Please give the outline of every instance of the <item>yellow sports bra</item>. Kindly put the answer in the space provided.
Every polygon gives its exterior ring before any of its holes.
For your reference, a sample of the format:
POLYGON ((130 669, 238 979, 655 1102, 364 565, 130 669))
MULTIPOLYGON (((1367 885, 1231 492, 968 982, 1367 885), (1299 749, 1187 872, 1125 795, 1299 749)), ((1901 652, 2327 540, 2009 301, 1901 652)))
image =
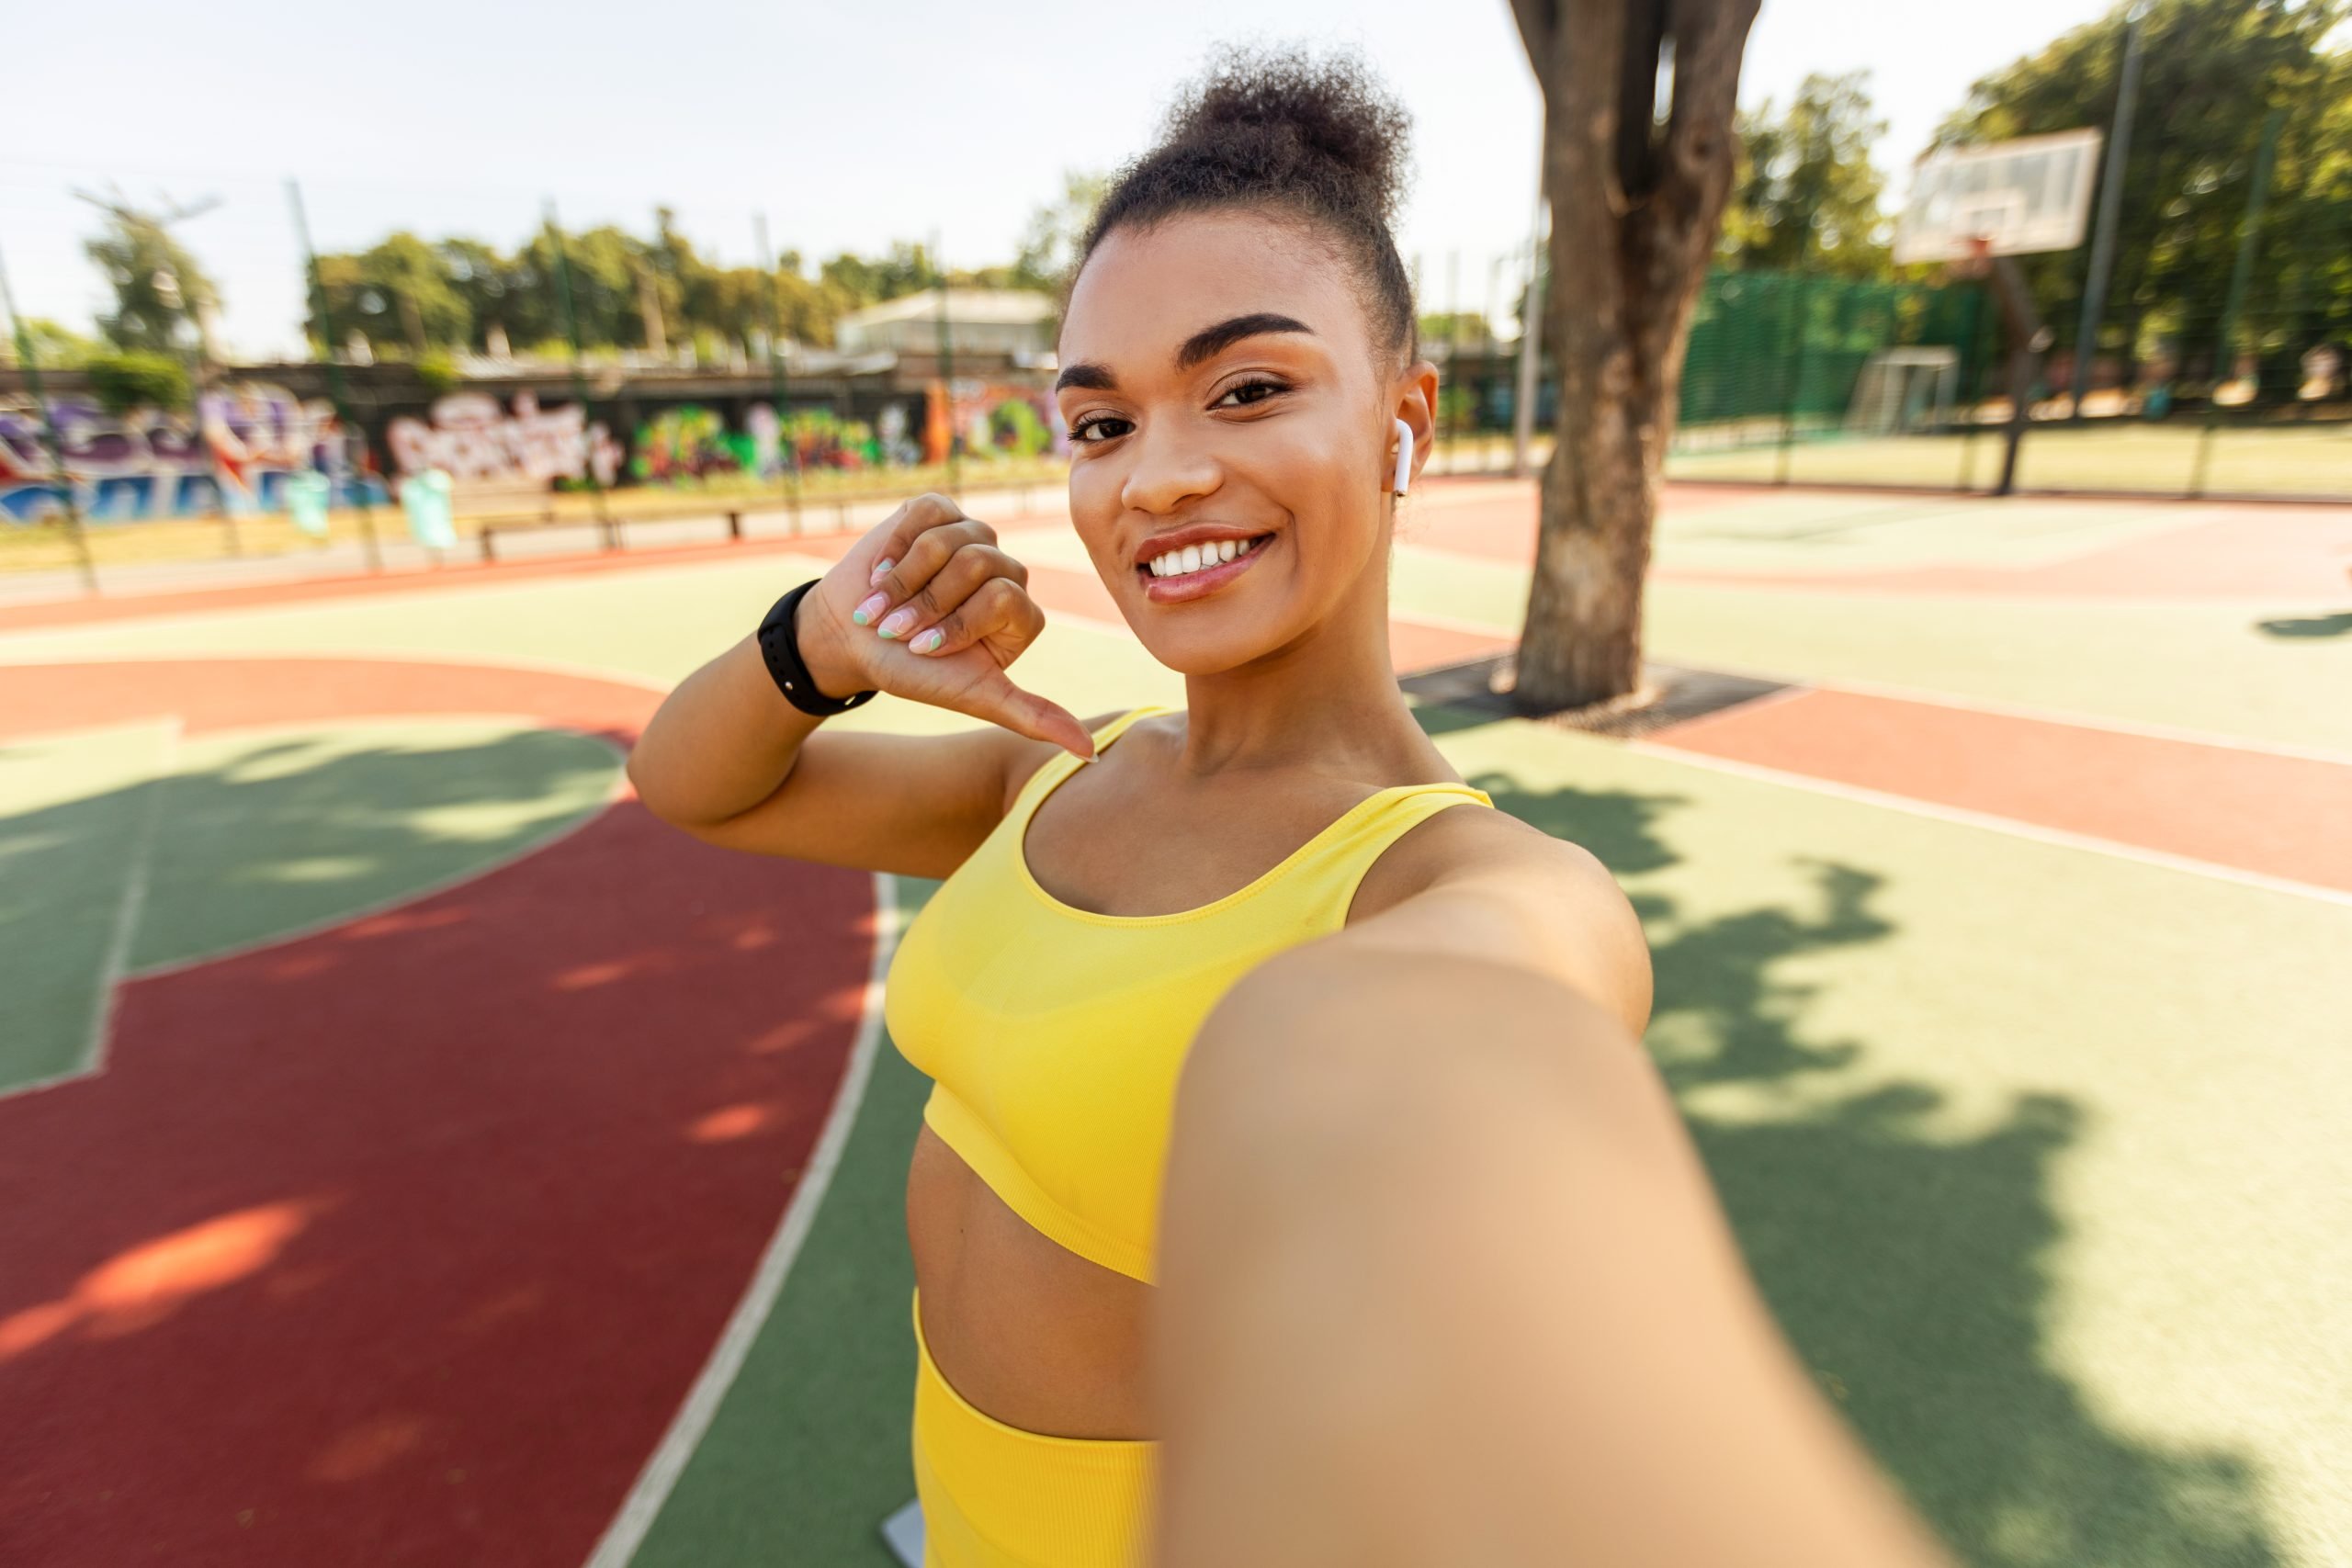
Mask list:
MULTIPOLYGON (((940 888, 905 933, 888 976, 885 1020, 901 1054, 934 1081, 924 1121, 1023 1220, 1080 1257, 1148 1283, 1154 1277, 1158 1202, 1179 1074, 1195 1032, 1227 988, 1265 957, 1342 928, 1358 882, 1390 843, 1434 813, 1470 800, 1492 807, 1486 793, 1457 784, 1397 786, 1374 792, 1250 885, 1197 909, 1126 918, 1083 911, 1054 898, 1032 876, 1022 848, 1029 823, 1045 798, 1082 764, 1063 752, 1036 771, 998 828, 940 888)), ((1168 710, 1145 706, 1096 732, 1099 751, 1140 716, 1168 710)))

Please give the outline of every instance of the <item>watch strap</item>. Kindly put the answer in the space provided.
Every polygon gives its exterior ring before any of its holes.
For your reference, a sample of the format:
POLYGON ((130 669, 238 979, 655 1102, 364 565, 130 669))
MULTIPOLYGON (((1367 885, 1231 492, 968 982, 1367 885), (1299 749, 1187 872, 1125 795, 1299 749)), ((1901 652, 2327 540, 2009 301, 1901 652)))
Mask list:
POLYGON ((801 600, 820 581, 812 580, 784 594, 768 612, 758 628, 757 640, 769 672, 786 699, 797 709, 813 716, 831 716, 864 705, 877 694, 875 690, 865 690, 837 699, 821 692, 808 671, 797 645, 796 615, 801 600))

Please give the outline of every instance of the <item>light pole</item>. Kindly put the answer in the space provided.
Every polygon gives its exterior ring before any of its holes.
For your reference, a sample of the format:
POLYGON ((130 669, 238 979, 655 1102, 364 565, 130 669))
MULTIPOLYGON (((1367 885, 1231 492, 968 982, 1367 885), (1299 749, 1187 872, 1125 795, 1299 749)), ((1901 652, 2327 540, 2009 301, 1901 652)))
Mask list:
POLYGON ((2100 199, 2081 314, 2076 331, 2071 384, 2070 423, 2080 423, 2110 279, 2127 150, 2132 128, 2143 52, 2143 38, 2148 6, 2144 0, 2131 12, 2114 120, 2109 139, 2100 199))

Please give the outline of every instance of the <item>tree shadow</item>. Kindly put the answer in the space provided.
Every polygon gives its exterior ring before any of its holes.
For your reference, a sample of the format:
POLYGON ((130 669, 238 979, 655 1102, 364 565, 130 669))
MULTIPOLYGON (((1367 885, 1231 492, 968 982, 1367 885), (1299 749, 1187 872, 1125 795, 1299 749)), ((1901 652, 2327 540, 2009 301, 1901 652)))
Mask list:
MULTIPOLYGON (((112 963, 125 972, 230 951, 317 926, 503 862, 595 808, 618 764, 609 747, 576 734, 542 730, 500 731, 481 739, 421 738, 412 744, 322 728, 314 733, 276 735, 245 747, 207 743, 202 762, 0 818, 0 994, 8 997, 8 1026, 0 1043, 0 1091, 72 1069, 85 1054, 101 1004, 101 973, 112 963)), ((37 761, 39 746, 17 746, 9 760, 37 761)))
POLYGON ((1968 1562, 2004 1568, 2265 1568, 2280 1561, 2261 1507, 2262 1472, 2255 1459, 2221 1450, 2163 1447, 2105 1426, 2052 1353, 2051 1317, 2064 1229, 2052 1198, 2052 1168, 2078 1136, 2085 1111, 2061 1096, 2022 1096, 1989 1132, 1960 1139, 1932 1131, 1945 1091, 1922 1081, 1841 1089, 1838 1073, 1869 1071, 1869 1039, 1819 1040, 1806 1029, 1818 987, 1790 977, 1789 961, 1885 940, 1898 929, 1875 906, 1885 874, 1833 861, 1798 862, 1800 891, 1779 904, 1695 919, 1640 878, 1679 863, 1668 828, 1676 795, 1528 786, 1505 773, 1473 780, 1512 815, 1593 851, 1630 888, 1652 940, 1657 995, 1649 1043, 1707 1165, 1758 1281, 1792 1344, 1878 1459, 1950 1545, 1968 1562))
POLYGON ((2352 635, 2352 611, 2343 611, 2317 616, 2301 618, 2288 617, 2266 620, 2256 623, 2256 628, 2271 637, 2286 639, 2320 639, 2352 635))

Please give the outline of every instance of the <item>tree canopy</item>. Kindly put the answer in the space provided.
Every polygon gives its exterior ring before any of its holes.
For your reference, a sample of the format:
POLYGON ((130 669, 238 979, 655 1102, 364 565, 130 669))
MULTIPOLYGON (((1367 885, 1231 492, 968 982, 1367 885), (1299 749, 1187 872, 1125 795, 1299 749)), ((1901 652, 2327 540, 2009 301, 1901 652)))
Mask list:
MULTIPOLYGON (((2257 343, 2275 365, 2318 341, 2352 337, 2352 46, 2329 47, 2329 37, 2352 12, 2345 0, 2152 0, 2143 23, 2142 77, 2120 197, 2107 346, 2144 353, 2169 336, 2188 361, 2211 360, 2265 123, 2274 109, 2284 112, 2263 236, 2255 259, 2240 346, 2257 343)), ((2113 123, 2130 6, 2120 6, 1974 85, 1967 103, 1942 126, 1940 144, 1980 142, 2113 123)), ((2071 331, 2087 265, 2088 249, 2024 259, 2036 292, 2061 333, 2071 331)))
POLYGON ((1784 112, 1769 100, 1758 109, 1741 112, 1736 123, 1739 141, 1737 167, 1718 254, 1733 267, 1820 271, 1852 276, 1883 276, 1892 270, 1882 208, 1883 180, 1870 156, 1888 123, 1873 115, 1866 71, 1834 76, 1808 74, 1784 112))
POLYGON ((209 313, 218 310, 219 297, 215 285, 188 249, 171 233, 169 224, 203 209, 177 209, 164 214, 134 208, 120 198, 85 197, 107 214, 106 228, 85 244, 85 253, 104 276, 114 296, 114 309, 96 317, 105 340, 119 349, 176 354, 203 342, 209 313))
MULTIPOLYGON (((810 277, 798 253, 786 252, 773 271, 718 265, 699 254, 667 208, 656 208, 651 233, 640 236, 610 225, 560 234, 582 341, 589 349, 675 349, 687 344, 707 359, 763 342, 771 308, 783 340, 830 346, 837 320, 853 310, 938 286, 1054 289, 1102 193, 1101 178, 1071 173, 1061 197, 1035 209, 1013 264, 943 272, 924 243, 898 240, 877 256, 843 252, 821 262, 810 277)), ((320 270, 337 335, 360 334, 376 355, 416 360, 435 352, 485 352, 501 338, 515 351, 561 353, 568 336, 557 280, 557 231, 544 227, 512 253, 463 235, 431 242, 401 231, 364 252, 322 254, 320 270)), ((308 333, 315 344, 325 339, 313 304, 308 333)))

